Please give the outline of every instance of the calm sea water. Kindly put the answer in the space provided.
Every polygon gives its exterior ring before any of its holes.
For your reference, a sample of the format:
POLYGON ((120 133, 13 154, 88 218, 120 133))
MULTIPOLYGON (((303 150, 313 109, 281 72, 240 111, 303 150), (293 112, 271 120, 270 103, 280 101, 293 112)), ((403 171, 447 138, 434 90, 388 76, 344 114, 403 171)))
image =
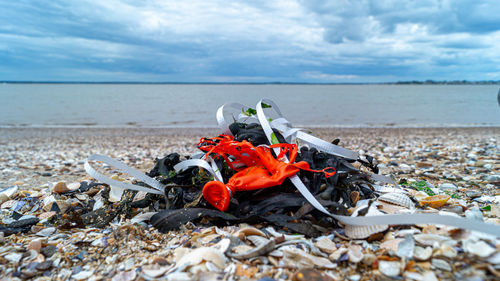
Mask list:
POLYGON ((392 127, 467 126, 500 126, 500 107, 497 101, 498 85, 187 85, 115 84, 0 84, 0 126, 5 127, 85 126, 102 127, 216 127, 215 114, 218 107, 226 102, 239 102, 253 107, 263 97, 272 99, 279 105, 285 117, 295 125, 333 127, 392 127))

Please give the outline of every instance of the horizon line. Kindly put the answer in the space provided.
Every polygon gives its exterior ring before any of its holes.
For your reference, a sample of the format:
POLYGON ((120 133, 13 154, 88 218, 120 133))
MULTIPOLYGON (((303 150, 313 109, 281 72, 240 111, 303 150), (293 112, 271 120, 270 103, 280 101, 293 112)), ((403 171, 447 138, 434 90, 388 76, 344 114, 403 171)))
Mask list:
POLYGON ((268 82, 206 82, 201 81, 197 82, 170 82, 166 81, 162 82, 144 81, 49 81, 22 81, 0 80, 0 84, 155 84, 190 85, 188 84, 197 85, 225 85, 282 85, 370 85, 368 84, 374 85, 403 84, 500 84, 500 80, 431 80, 410 80, 404 81, 382 82, 282 82, 278 81, 268 82))

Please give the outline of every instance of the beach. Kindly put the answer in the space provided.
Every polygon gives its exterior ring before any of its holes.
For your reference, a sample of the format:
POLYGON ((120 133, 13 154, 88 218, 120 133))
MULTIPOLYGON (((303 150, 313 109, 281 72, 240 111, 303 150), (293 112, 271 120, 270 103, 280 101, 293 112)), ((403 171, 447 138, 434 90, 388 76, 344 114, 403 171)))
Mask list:
MULTIPOLYGON (((378 162, 381 174, 394 176, 397 182, 416 182, 424 180, 439 189, 444 189, 453 196, 443 210, 461 215, 470 210, 478 210, 482 220, 500 225, 498 203, 480 198, 497 198, 500 194, 500 156, 499 151, 500 127, 452 128, 313 128, 313 134, 330 142, 338 137, 341 146, 375 158, 378 162), (488 206, 493 209, 480 209, 488 206)), ((83 165, 87 157, 96 153, 110 156, 144 172, 151 171, 156 158, 161 158, 172 152, 187 156, 197 152, 196 145, 201 137, 216 137, 220 131, 212 128, 153 128, 0 128, 0 185, 2 189, 14 186, 19 186, 17 201, 28 195, 18 195, 24 190, 43 198, 49 194, 51 184, 56 182, 75 183, 91 179, 85 172, 83 165)), ((156 229, 123 220, 103 229, 74 228, 67 230, 55 229, 47 235, 36 235, 46 227, 35 224, 28 233, 0 237, 0 271, 5 278, 28 276, 34 277, 57 276, 62 280, 70 276, 95 279, 133 280, 151 272, 146 270, 163 270, 173 263, 179 243, 192 239, 196 235, 219 237, 224 233, 207 226, 199 227, 191 225, 183 226, 180 231, 162 235, 156 229), (55 253, 47 254, 42 249, 56 246, 55 253), (107 237, 106 247, 98 243, 102 237, 107 237), (28 245, 35 247, 35 253, 30 252, 28 245), (13 254, 7 259, 6 250, 13 254), (42 264, 48 268, 35 269, 42 264)), ((358 261, 350 253, 343 263, 336 260, 325 250, 334 266, 330 267, 313 266, 326 278, 308 280, 368 280, 391 277, 381 266, 399 266, 398 273, 392 277, 417 278, 424 276, 448 280, 471 278, 475 280, 493 280, 499 277, 499 239, 487 240, 487 248, 493 251, 488 256, 482 256, 461 244, 460 235, 466 235, 447 227, 415 226, 408 228, 393 226, 378 241, 348 240, 332 235, 336 249, 346 249, 344 254, 359 250, 361 257, 358 261), (443 255, 441 245, 419 245, 433 248, 431 257, 406 260, 390 254, 391 246, 381 247, 382 243, 392 240, 402 241, 401 230, 414 229, 413 234, 430 234, 448 239, 454 250, 443 255)), ((222 277, 226 280, 256 280, 267 277, 277 280, 304 280, 297 273, 305 268, 279 263, 280 257, 268 257, 267 260, 226 260, 223 267, 232 271, 219 271, 208 266, 191 271, 185 270, 176 272, 178 278, 192 278, 187 280, 212 280, 222 277), (209 275, 202 275, 208 269, 209 275)), ((198 247, 216 244, 216 240, 193 241, 186 250, 187 254, 198 247)), ((223 228, 226 233, 237 231, 238 225, 223 228)), ((106 166, 104 170, 110 175, 117 172, 106 166)), ((4 216, 9 211, 1 205, 4 216)))

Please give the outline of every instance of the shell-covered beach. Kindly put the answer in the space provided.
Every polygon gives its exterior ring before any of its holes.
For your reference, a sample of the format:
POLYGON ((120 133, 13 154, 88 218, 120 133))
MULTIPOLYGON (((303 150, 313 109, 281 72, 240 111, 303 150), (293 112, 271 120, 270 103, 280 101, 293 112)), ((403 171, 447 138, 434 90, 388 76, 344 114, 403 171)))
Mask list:
MULTIPOLYGON (((308 237, 262 223, 211 226, 201 222, 182 225, 178 230, 162 233, 148 223, 150 208, 134 208, 132 220, 120 213, 102 228, 47 223, 57 213, 47 205, 57 202, 63 219, 70 222, 63 209, 97 199, 104 186, 95 186, 84 193, 65 193, 65 189, 78 188, 81 182, 90 180, 82 166, 86 158, 95 153, 108 155, 144 172, 151 171, 155 160, 173 152, 188 156, 197 152, 196 145, 201 137, 216 136, 219 132, 214 129, 81 129, 75 128, 41 129, 27 128, 23 129, 0 129, 1 209, 2 226, 7 226, 22 217, 39 219, 26 233, 0 233, 0 272, 5 280, 33 278, 37 280, 270 280, 369 280, 375 279, 438 280, 495 280, 500 278, 500 240, 490 235, 439 225, 389 226, 364 238, 356 239, 349 237, 342 228, 324 228, 320 236, 308 237), (38 198, 35 204, 26 198, 38 198), (240 244, 234 244, 235 236, 240 244)), ((500 127, 479 128, 414 128, 382 129, 368 128, 316 129, 312 133, 325 140, 340 139, 341 146, 376 157, 381 174, 393 176, 417 203, 417 207, 430 213, 452 214, 500 225, 500 158, 499 149, 500 127), (430 207, 419 202, 429 185, 435 193, 451 196, 443 206, 430 207), (429 183, 425 188, 418 184, 422 181, 429 183)), ((110 167, 104 167, 109 175, 117 174, 127 181, 127 175, 120 175, 110 167)), ((109 203, 112 208, 120 205, 119 201, 109 203)), ((392 208, 394 204, 389 203, 381 208, 392 208)))

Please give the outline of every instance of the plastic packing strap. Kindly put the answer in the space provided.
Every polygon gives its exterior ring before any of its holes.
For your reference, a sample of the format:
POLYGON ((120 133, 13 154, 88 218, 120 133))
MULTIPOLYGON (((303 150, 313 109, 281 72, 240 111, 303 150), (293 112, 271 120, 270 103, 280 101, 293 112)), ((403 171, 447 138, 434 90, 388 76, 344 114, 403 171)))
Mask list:
MULTIPOLYGON (((360 226, 398 224, 402 225, 425 224, 439 224, 452 226, 486 233, 500 237, 500 226, 475 220, 444 215, 415 213, 411 214, 405 214, 363 217, 355 217, 336 215, 329 212, 322 206, 310 192, 297 175, 289 177, 289 178, 299 191, 313 207, 327 215, 332 217, 344 224, 360 226)), ((263 98, 256 106, 257 116, 265 133, 267 138, 271 142, 272 129, 264 113, 262 105, 263 102, 270 104, 272 101, 263 98)), ((275 153, 279 153, 279 148, 274 148, 275 153)), ((287 162, 289 161, 284 157, 287 162)))
POLYGON ((207 160, 199 159, 191 159, 185 160, 179 163, 174 166, 174 171, 179 172, 188 168, 193 167, 200 167, 206 170, 213 176, 215 181, 216 180, 222 182, 223 182, 223 179, 219 169, 216 164, 214 160, 210 157, 207 157, 207 160))
MULTIPOLYGON (((226 121, 224 116, 224 112, 226 108, 232 108, 241 111, 245 111, 249 109, 249 107, 239 103, 226 103, 217 109, 216 116, 217 122, 219 126, 223 131, 224 134, 232 135, 231 131, 229 129, 229 125, 226 121)), ((244 116, 240 113, 238 116, 238 119, 242 119, 243 117, 249 118, 249 116, 244 115, 244 116)))
POLYGON ((164 195, 165 186, 156 180, 133 168, 128 166, 123 163, 105 155, 94 154, 89 156, 84 165, 85 170, 90 176, 99 181, 110 185, 132 190, 142 191, 150 193, 164 195), (91 165, 89 161, 100 161, 111 166, 116 168, 124 173, 126 173, 143 182, 154 188, 146 187, 132 184, 112 179, 96 171, 91 165))

